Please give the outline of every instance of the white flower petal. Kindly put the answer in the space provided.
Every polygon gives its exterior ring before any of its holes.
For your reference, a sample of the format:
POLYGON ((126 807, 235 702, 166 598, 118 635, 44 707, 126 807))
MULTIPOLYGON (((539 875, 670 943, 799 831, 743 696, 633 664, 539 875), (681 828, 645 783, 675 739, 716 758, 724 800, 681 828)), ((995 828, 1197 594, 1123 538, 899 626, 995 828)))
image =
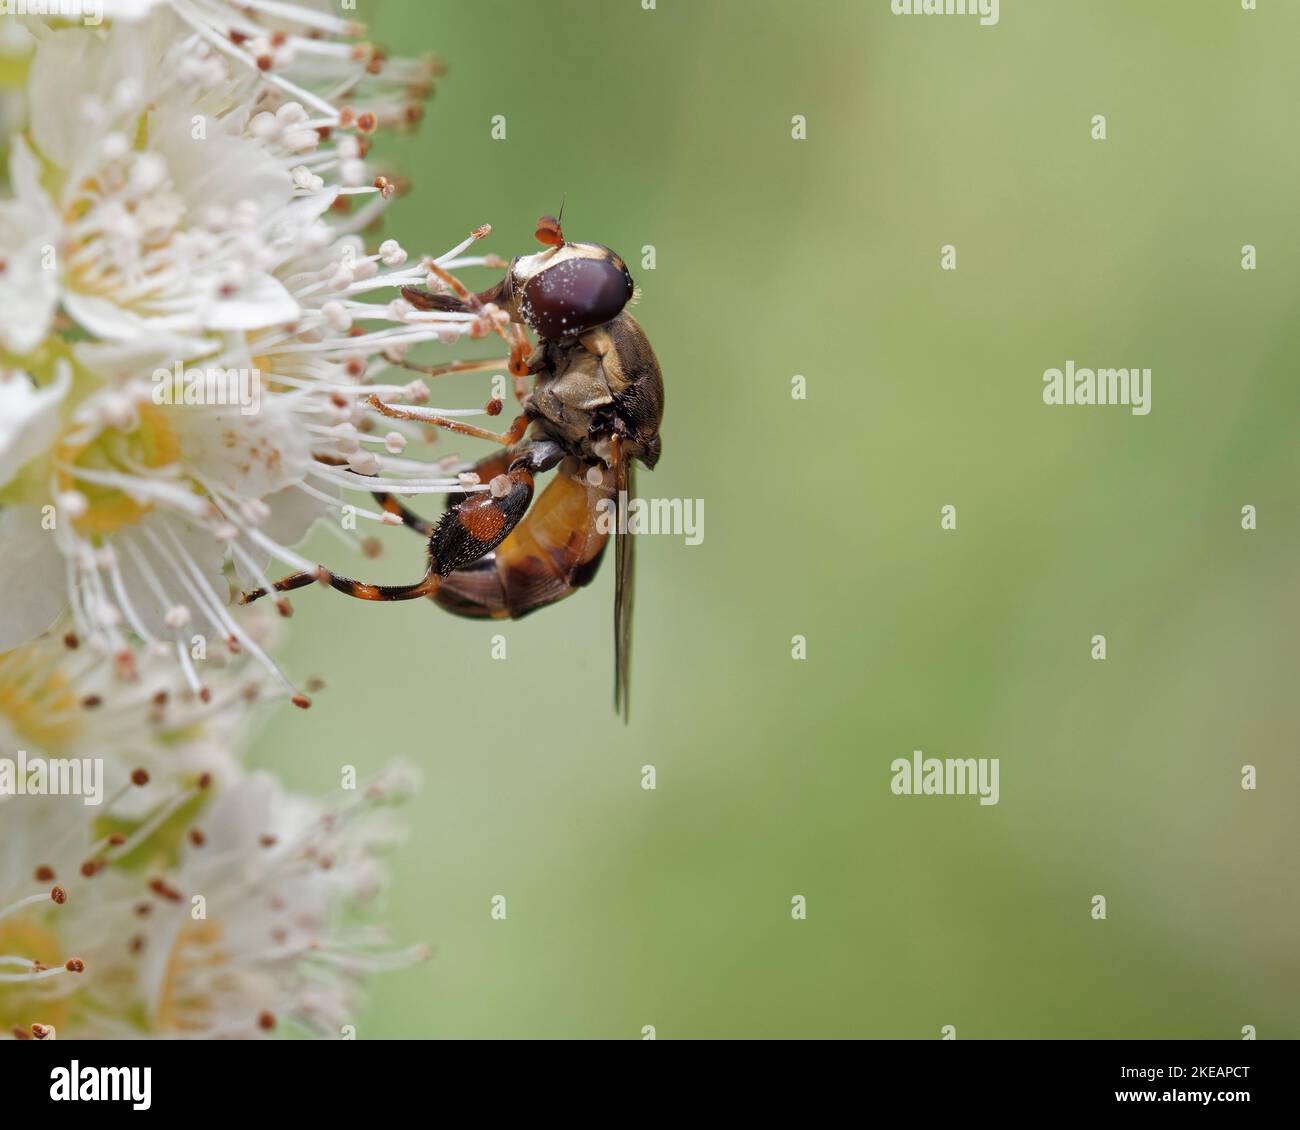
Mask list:
POLYGON ((187 464, 203 481, 212 482, 243 499, 259 499, 302 480, 311 461, 309 448, 287 405, 269 395, 262 395, 256 411, 244 415, 239 406, 170 406, 168 419, 180 440, 187 464))
POLYGON ((204 313, 203 322, 209 328, 220 330, 251 330, 293 321, 299 316, 299 305, 283 285, 271 276, 263 274, 256 277, 233 297, 219 300, 204 313))
POLYGON ((294 189, 292 178, 282 162, 272 157, 263 146, 246 138, 213 131, 200 140, 193 137, 193 106, 188 103, 156 117, 149 147, 166 160, 173 187, 194 214, 213 206, 231 208, 248 202, 256 205, 260 214, 269 214, 282 207, 292 196, 294 189))
POLYGON ((46 267, 48 250, 58 243, 58 228, 52 205, 39 185, 37 165, 31 152, 20 136, 14 138, 10 164, 10 177, 15 198, 0 203, 0 258, 4 263, 4 270, 0 272, 0 342, 13 353, 29 353, 44 339, 58 301, 57 271, 46 267))
POLYGON ((47 448, 57 435, 59 427, 59 407, 71 383, 70 367, 65 362, 58 366, 55 383, 44 387, 36 387, 26 373, 16 373, 0 380, 0 487, 7 485, 27 462, 47 448))
POLYGON ((41 528, 42 513, 38 507, 17 506, 0 509, 0 591, 9 594, 4 601, 4 612, 0 619, 0 651, 22 644, 49 628, 67 604, 65 567, 53 531, 41 528))

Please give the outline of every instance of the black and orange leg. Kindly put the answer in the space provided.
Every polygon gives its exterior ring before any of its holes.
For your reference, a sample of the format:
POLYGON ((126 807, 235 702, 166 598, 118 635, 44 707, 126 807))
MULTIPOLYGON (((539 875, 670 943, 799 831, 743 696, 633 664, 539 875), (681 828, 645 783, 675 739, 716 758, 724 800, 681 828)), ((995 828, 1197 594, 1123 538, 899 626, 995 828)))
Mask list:
POLYGON ((441 578, 432 564, 423 578, 414 584, 398 586, 381 586, 358 581, 335 573, 323 566, 293 574, 275 582, 270 589, 262 588, 243 593, 240 598, 241 605, 251 603, 272 592, 287 592, 315 583, 326 585, 355 598, 373 601, 400 601, 435 595, 441 583, 441 578))
POLYGON ((466 313, 474 313, 487 322, 493 331, 510 346, 510 357, 504 361, 454 362, 445 365, 425 367, 402 361, 397 362, 401 367, 432 377, 459 372, 479 371, 505 366, 514 378, 514 395, 521 404, 528 392, 527 378, 537 372, 541 365, 541 358, 537 356, 523 325, 515 322, 507 329, 488 316, 487 303, 499 303, 503 300, 504 282, 478 295, 472 292, 452 274, 436 264, 429 264, 429 271, 447 286, 451 293, 437 294, 422 288, 408 286, 401 289, 402 296, 418 310, 466 313))
POLYGON ((497 305, 502 299, 505 286, 504 282, 480 294, 473 293, 452 274, 437 264, 431 262, 426 265, 430 273, 438 279, 450 290, 451 294, 437 294, 421 288, 408 286, 400 288, 403 297, 417 309, 424 311, 436 310, 445 312, 472 313, 478 316, 490 331, 494 332, 509 344, 513 345, 509 334, 495 317, 490 316, 487 306, 490 302, 497 305))
POLYGON ((532 501, 535 473, 555 465, 562 453, 554 443, 535 443, 514 456, 507 470, 488 481, 488 490, 474 492, 446 512, 430 533, 428 549, 428 568, 423 578, 413 584, 396 586, 375 585, 341 576, 322 566, 296 573, 274 583, 270 590, 262 588, 242 594, 241 603, 248 604, 270 593, 291 591, 318 582, 354 598, 375 601, 398 601, 436 595, 446 574, 464 568, 491 552, 520 522, 532 501))
MULTIPOLYGON (((398 517, 404 526, 418 533, 425 539, 431 538, 437 521, 423 518, 411 510, 394 495, 387 492, 371 492, 384 511, 398 517)), ((487 483, 499 475, 505 474, 519 454, 516 450, 503 448, 486 456, 475 463, 470 470, 477 476, 480 483, 487 483)), ((449 509, 466 501, 471 495, 467 492, 452 492, 445 496, 444 510, 449 509)))
POLYGON ((374 498, 385 512, 396 516, 401 520, 402 525, 418 533, 426 539, 431 537, 436 524, 419 516, 409 509, 398 499, 389 492, 371 492, 374 498))

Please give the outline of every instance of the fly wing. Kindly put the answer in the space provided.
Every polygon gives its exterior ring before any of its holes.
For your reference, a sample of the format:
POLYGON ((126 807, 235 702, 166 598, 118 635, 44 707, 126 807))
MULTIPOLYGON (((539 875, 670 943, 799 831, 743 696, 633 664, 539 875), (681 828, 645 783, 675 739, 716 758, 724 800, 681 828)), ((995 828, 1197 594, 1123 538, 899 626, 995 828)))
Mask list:
POLYGON ((622 714, 626 724, 629 717, 629 690, 631 635, 634 589, 634 536, 627 532, 628 519, 626 509, 634 494, 634 475, 632 461, 623 455, 615 468, 618 515, 615 546, 615 611, 614 622, 615 644, 615 709, 622 714))

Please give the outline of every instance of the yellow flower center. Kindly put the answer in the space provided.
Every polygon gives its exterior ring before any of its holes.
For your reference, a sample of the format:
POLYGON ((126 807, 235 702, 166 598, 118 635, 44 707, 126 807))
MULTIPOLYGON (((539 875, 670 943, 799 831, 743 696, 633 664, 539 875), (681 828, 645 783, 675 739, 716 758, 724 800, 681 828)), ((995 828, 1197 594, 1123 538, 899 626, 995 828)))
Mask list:
POLYGON ((200 1030, 207 1022, 212 999, 206 994, 194 992, 189 986, 192 974, 205 968, 216 969, 227 963, 225 951, 212 948, 221 940, 222 932, 218 924, 204 920, 190 922, 178 932, 170 954, 154 1019, 156 1029, 162 1031, 200 1030))
MULTIPOLYGON (((0 983, 0 1031, 8 1035, 16 1026, 28 1030, 34 1022, 61 1028, 68 1015, 68 998, 59 993, 50 993, 60 978, 25 983, 21 982, 0 983)), ((60 953, 57 939, 50 931, 34 922, 21 919, 0 921, 0 955, 27 958, 53 968, 65 959, 60 953)), ((19 966, 5 965, 4 973, 23 972, 19 966)))
MULTIPOLYGON (((180 441, 163 411, 148 402, 136 405, 139 421, 138 426, 128 433, 108 429, 86 443, 75 443, 65 438, 57 448, 60 463, 95 471, 106 471, 136 475, 139 468, 156 469, 177 462, 181 451, 180 441)), ((121 488, 87 481, 61 468, 58 474, 60 491, 76 490, 84 496, 89 504, 86 512, 74 520, 74 527, 81 533, 103 536, 139 521, 152 507, 152 503, 134 498, 121 488)))
MULTIPOLYGON (((0 730, 10 730, 14 740, 5 744, 17 747, 31 747, 50 753, 58 753, 83 730, 75 692, 61 666, 50 660, 57 658, 58 653, 34 644, 0 654, 0 721, 7 723, 0 730)), ((12 757, 12 749, 3 751, 12 757)))

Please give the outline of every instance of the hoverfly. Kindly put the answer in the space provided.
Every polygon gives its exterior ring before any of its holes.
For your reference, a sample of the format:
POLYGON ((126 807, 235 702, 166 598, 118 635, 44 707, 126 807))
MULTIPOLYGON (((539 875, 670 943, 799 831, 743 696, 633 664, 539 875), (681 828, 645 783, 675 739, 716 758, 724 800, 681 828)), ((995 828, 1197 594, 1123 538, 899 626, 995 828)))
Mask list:
MULTIPOLYGON (((635 287, 624 260, 603 244, 565 241, 559 220, 544 215, 535 233, 545 250, 513 259, 502 282, 476 295, 435 264, 430 269, 450 290, 444 294, 406 286, 401 293, 416 309, 484 313, 489 303, 508 313, 513 341, 509 365, 521 410, 508 430, 501 434, 369 398, 369 407, 385 416, 414 420, 501 444, 472 468, 488 491, 449 495, 446 511, 436 523, 420 518, 389 493, 373 492, 384 509, 429 540, 426 574, 414 584, 382 587, 343 577, 322 566, 275 581, 272 591, 290 591, 318 581, 359 600, 390 601, 428 597, 447 611, 467 617, 516 619, 567 596, 593 580, 613 527, 615 531, 615 706, 627 719, 629 700, 629 658, 633 587, 633 544, 621 514, 633 494, 634 461, 653 469, 660 456, 664 392, 660 367, 643 330, 626 309, 635 287), (534 476, 555 468, 557 475, 534 502, 534 476), (532 348, 525 327, 535 331, 540 343, 532 348), (598 521, 613 505, 616 521, 598 521)), ((426 368, 403 364, 427 375, 491 366, 464 362, 426 368)), ((272 592, 259 588, 242 596, 244 604, 272 592)))

